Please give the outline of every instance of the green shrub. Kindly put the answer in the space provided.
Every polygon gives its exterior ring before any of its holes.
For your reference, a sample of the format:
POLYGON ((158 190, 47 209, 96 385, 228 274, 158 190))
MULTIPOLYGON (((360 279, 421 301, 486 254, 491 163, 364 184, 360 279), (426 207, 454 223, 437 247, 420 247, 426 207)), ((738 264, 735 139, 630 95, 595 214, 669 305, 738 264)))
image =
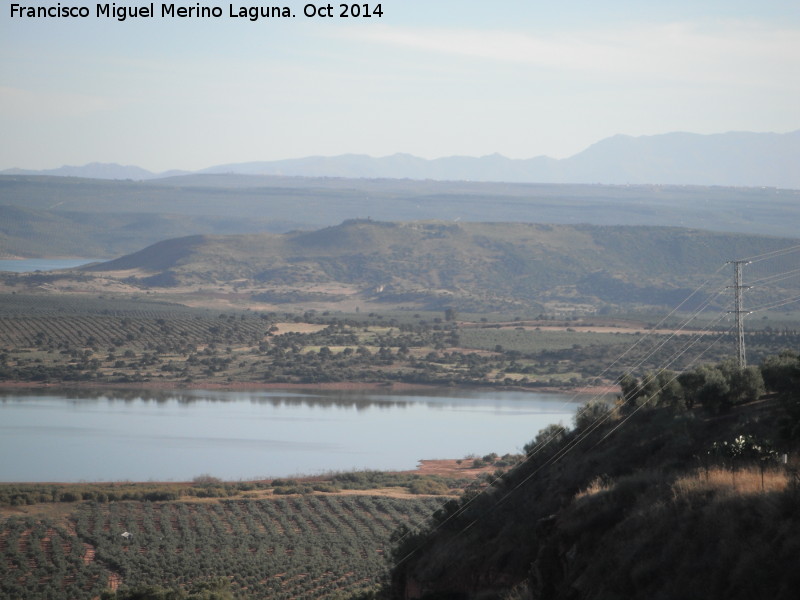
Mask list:
POLYGON ((578 431, 585 431, 597 423, 604 422, 608 420, 611 415, 611 406, 605 401, 601 399, 592 399, 579 408, 574 417, 575 427, 578 431))
POLYGON ((432 479, 426 478, 413 481, 409 487, 409 491, 413 494, 438 495, 445 495, 449 493, 449 489, 445 483, 432 479))

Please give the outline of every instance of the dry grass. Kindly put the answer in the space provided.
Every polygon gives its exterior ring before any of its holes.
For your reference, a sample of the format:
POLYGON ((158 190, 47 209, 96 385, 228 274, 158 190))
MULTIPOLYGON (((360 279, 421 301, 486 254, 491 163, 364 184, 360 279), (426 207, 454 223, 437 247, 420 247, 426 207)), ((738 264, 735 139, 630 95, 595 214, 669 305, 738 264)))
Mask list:
MULTIPOLYGON (((721 498, 785 491, 789 484, 789 476, 783 469, 766 469, 762 472, 758 467, 746 467, 733 470, 716 467, 707 470, 698 469, 676 479, 672 486, 673 497, 677 499, 700 495, 721 498)), ((576 500, 611 491, 615 488, 616 482, 604 476, 597 476, 590 484, 575 495, 576 500)))
POLYGON ((279 335, 287 333, 315 333, 323 330, 328 326, 323 324, 299 323, 280 322, 273 325, 278 329, 274 333, 275 335, 279 335))
POLYGON ((70 516, 74 512, 76 503, 40 503, 16 507, 4 505, 0 507, 0 522, 12 517, 33 517, 39 519, 49 519, 54 521, 61 526, 69 527, 70 523, 70 516))
POLYGON ((595 495, 599 493, 609 491, 613 486, 613 482, 606 477, 599 476, 592 480, 588 487, 580 491, 575 495, 575 499, 579 499, 595 495))
POLYGON ((677 479, 672 486, 673 495, 676 499, 694 495, 702 495, 713 494, 718 497, 726 497, 785 491, 789 483, 789 478, 785 470, 767 469, 762 472, 757 466, 732 470, 720 468, 713 468, 706 470, 700 469, 677 479))

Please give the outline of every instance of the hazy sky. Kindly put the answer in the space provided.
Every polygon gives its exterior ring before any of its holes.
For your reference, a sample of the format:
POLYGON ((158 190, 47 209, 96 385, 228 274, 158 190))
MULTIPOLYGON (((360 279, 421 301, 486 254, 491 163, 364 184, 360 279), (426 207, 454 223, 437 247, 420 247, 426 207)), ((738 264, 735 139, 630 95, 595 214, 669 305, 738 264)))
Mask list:
MULTIPOLYGON (((0 168, 50 168, 96 161, 138 165, 151 170, 196 169, 223 163, 354 153, 383 156, 402 151, 428 158, 455 155, 480 156, 496 152, 514 158, 571 156, 604 137, 620 133, 637 136, 680 131, 719 133, 729 131, 787 132, 800 128, 800 3, 796 0, 672 0, 665 2, 626 0, 544 2, 540 0, 389 0, 381 2, 382 18, 304 18, 304 2, 286 0, 296 18, 248 20, 228 17, 230 2, 200 1, 200 6, 222 5, 223 18, 160 19, 160 2, 154 18, 119 21, 94 16, 96 3, 62 0, 62 6, 88 6, 90 18, 11 19, 9 0, 1 0, 0 33, 0 168)), ((258 5, 252 0, 231 6, 258 5)))

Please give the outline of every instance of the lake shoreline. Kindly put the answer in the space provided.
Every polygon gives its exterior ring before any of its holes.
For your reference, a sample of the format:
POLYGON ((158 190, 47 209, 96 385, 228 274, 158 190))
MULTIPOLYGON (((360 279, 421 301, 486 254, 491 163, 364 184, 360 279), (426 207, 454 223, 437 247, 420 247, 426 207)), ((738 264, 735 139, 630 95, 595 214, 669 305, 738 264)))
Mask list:
POLYGON ((127 386, 114 389, 97 384, 60 388, 56 384, 0 386, 0 419, 3 423, 0 453, 16 451, 23 459, 6 464, 0 472, 2 481, 184 481, 199 473, 213 473, 226 481, 313 476, 320 473, 371 470, 390 472, 417 470, 422 463, 435 471, 452 471, 454 465, 435 461, 449 461, 497 453, 502 455, 515 453, 541 429, 555 422, 570 422, 583 399, 577 395, 502 389, 458 389, 452 386, 403 385, 396 388, 355 382, 296 387, 241 385, 233 389, 162 389, 127 386), (414 431, 414 444, 408 445, 408 431, 414 431))
POLYGON ((620 393, 620 386, 589 386, 573 388, 564 388, 549 386, 507 386, 443 385, 400 382, 335 382, 313 383, 211 382, 197 382, 189 384, 178 382, 157 382, 115 383, 87 382, 29 382, 9 381, 0 383, 0 393, 7 390, 11 392, 23 390, 138 390, 199 390, 232 391, 284 390, 299 391, 349 391, 360 392, 389 391, 395 392, 434 391, 449 389, 478 389, 482 390, 542 393, 555 393, 581 395, 616 395, 620 393))
MULTIPOLYGON (((490 464, 477 467, 472 464, 471 459, 461 458, 454 458, 419 459, 414 469, 375 469, 375 471, 394 474, 415 474, 425 476, 436 476, 456 478, 474 479, 483 474, 495 472, 496 467, 490 464)), ((177 488, 186 488, 197 484, 189 478, 185 480, 151 480, 133 481, 129 480, 65 481, 0 481, 0 486, 8 486, 19 485, 26 486, 47 485, 68 487, 93 486, 155 486, 177 488)), ((227 480, 221 479, 221 483, 253 482, 258 483, 268 483, 280 479, 284 480, 289 479, 304 483, 310 483, 328 481, 334 473, 323 474, 299 474, 269 478, 260 478, 227 480)), ((374 490, 369 489, 355 491, 366 494, 374 490)), ((333 493, 341 493, 347 490, 341 490, 333 493)), ((327 492, 315 492, 322 495, 327 492)), ((349 471, 340 471, 344 473, 349 471)))

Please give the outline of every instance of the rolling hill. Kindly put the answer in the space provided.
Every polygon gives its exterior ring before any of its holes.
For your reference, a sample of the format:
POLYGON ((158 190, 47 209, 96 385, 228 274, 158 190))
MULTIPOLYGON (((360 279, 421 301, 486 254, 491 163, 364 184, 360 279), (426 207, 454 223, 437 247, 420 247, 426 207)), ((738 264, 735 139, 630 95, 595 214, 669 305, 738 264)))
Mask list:
MULTIPOLYGON (((181 289, 228 285, 258 301, 291 302, 303 298, 334 302, 347 298, 393 305, 507 310, 535 307, 554 302, 591 305, 672 306, 679 302, 727 261, 797 245, 797 240, 672 228, 545 225, 506 223, 378 222, 370 220, 349 220, 339 225, 310 232, 224 236, 191 236, 159 242, 138 252, 111 261, 83 268, 89 273, 110 274, 140 286, 181 289)), ((754 289, 750 301, 767 301, 775 292, 786 293, 786 287, 754 289)), ((791 263, 773 265, 774 269, 790 271, 791 263)), ((782 286, 797 285, 791 279, 782 286)))
POLYGON ((800 213, 800 191, 762 188, 526 184, 286 177, 212 174, 183 176, 143 182, 12 175, 0 176, 0 256, 46 257, 72 255, 109 258, 129 253, 161 240, 194 234, 231 234, 319 229, 349 219, 369 217, 381 221, 438 220, 456 222, 501 222, 610 225, 660 225, 789 237, 796 236, 800 213))

